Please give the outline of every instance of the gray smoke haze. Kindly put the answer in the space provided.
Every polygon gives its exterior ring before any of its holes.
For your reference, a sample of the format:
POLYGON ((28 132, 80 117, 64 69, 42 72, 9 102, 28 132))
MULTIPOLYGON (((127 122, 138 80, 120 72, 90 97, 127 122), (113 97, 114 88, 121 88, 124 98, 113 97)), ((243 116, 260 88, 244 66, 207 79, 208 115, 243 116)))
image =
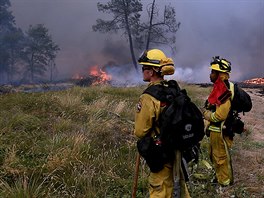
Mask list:
MULTIPOLYGON (((175 7, 177 19, 182 24, 177 34, 177 51, 173 55, 168 47, 158 47, 175 60, 176 72, 172 78, 179 80, 190 82, 209 82, 209 64, 213 56, 218 55, 224 57, 232 62, 232 69, 231 80, 238 81, 256 77, 264 77, 264 64, 262 60, 264 56, 264 0, 160 0, 156 3, 163 8, 165 4, 170 4, 175 7)), ((131 62, 129 50, 125 38, 121 35, 100 34, 92 31, 92 25, 94 25, 97 18, 107 19, 108 15, 103 15, 97 11, 96 2, 108 3, 108 0, 10 0, 12 6, 11 8, 15 17, 17 26, 25 30, 31 25, 43 23, 49 30, 55 43, 59 45, 61 49, 57 57, 56 62, 59 71, 57 77, 64 78, 73 76, 73 74, 86 72, 88 68, 94 65, 98 65, 103 67, 112 74, 114 79, 118 79, 119 82, 126 81, 141 81, 141 75, 134 73, 133 66, 128 66, 131 62)), ((152 1, 150 0, 143 0, 144 6, 152 1)))

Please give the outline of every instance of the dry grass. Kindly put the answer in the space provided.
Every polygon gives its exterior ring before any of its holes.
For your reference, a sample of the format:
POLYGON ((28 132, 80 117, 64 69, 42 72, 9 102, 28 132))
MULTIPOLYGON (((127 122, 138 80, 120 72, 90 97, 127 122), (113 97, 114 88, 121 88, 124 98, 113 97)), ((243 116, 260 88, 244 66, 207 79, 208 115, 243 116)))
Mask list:
POLYGON ((0 96, 0 133, 0 197, 97 197, 126 195, 130 193, 132 177, 134 156, 136 152, 134 142, 132 121, 134 105, 141 91, 140 88, 117 89, 112 87, 97 87, 83 88, 75 87, 66 91, 57 92, 35 93, 28 94, 16 93, 0 96))
MULTIPOLYGON (((134 108, 144 87, 124 88, 119 88, 103 86, 96 86, 85 88, 74 87, 65 91, 26 94, 20 93, 14 93, 0 96, 0 197, 86 197, 90 198, 99 197, 131 197, 131 193, 136 153, 135 143, 136 139, 133 134, 134 108)), ((193 174, 203 173, 204 178, 196 179, 189 183, 193 197, 263 197, 263 148, 263 120, 264 116, 263 107, 263 97, 255 95, 254 90, 250 90, 253 101, 253 110, 242 118, 246 121, 247 132, 242 136, 236 136, 232 153, 235 173, 235 184, 219 194, 211 183, 213 171, 200 161, 198 165, 193 166, 193 174)), ((181 87, 185 88, 192 99, 201 108, 204 100, 209 93, 209 89, 196 86, 183 84, 181 87)), ((141 160, 141 166, 137 197, 142 198, 147 195, 147 181, 148 169, 141 160)), ((209 162, 207 150, 208 140, 205 138, 202 144, 202 159, 209 162)))

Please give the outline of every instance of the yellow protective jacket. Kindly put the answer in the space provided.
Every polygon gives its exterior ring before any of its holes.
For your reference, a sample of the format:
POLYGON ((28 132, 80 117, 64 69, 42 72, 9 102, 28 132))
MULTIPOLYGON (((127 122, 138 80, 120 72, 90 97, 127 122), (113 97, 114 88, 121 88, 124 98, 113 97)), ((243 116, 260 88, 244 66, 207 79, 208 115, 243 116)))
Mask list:
MULTIPOLYGON (((143 137, 150 132, 153 137, 156 133, 160 134, 159 123, 159 117, 163 109, 163 107, 161 107, 160 101, 148 94, 142 94, 139 99, 139 101, 136 108, 135 121, 135 126, 134 133, 138 138, 142 138, 143 137)), ((154 85, 161 84, 161 80, 157 82, 150 82, 148 86, 154 85)))
POLYGON ((210 110, 206 110, 206 111, 204 114, 205 119, 209 121, 210 123, 209 127, 207 128, 211 131, 217 132, 221 132, 222 128, 223 125, 225 120, 226 120, 228 115, 231 108, 231 100, 229 99, 224 103, 218 106, 216 106, 216 108, 215 112, 211 112, 210 110))
MULTIPOLYGON (((227 118, 230 110, 231 110, 231 99, 233 98, 234 94, 234 87, 233 83, 229 82, 230 88, 229 88, 232 94, 231 98, 227 99, 223 104, 219 105, 217 105, 215 111, 213 112, 209 110, 207 110, 203 113, 205 120, 209 121, 210 123, 209 127, 207 128, 211 131, 217 132, 221 132, 224 124, 224 122, 227 118)), ((221 77, 222 80, 228 79, 229 77, 226 73, 222 73, 220 77, 221 77)))

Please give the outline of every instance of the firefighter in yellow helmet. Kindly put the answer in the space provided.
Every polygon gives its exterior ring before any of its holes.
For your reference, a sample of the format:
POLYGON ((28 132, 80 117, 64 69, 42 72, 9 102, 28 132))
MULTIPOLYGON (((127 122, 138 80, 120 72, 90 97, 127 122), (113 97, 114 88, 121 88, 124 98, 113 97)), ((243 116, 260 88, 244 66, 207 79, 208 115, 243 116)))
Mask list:
POLYGON ((229 150, 232 145, 233 141, 233 136, 232 132, 227 129, 225 125, 225 121, 227 120, 231 107, 231 99, 234 94, 233 87, 232 89, 233 84, 228 80, 231 72, 231 63, 225 59, 216 56, 214 57, 210 67, 211 69, 210 79, 212 83, 214 83, 212 91, 209 96, 206 102, 206 109, 203 113, 205 120, 209 121, 206 133, 210 140, 210 145, 209 149, 210 157, 214 166, 215 170, 216 176, 215 180, 222 186, 227 186, 233 183, 233 175, 231 159, 230 155, 229 150))
MULTIPOLYGON (((135 128, 134 133, 138 138, 142 138, 145 136, 150 135, 153 137, 158 133, 160 133, 160 128, 159 130, 158 123, 159 117, 162 111, 166 107, 161 102, 149 94, 143 93, 140 97, 137 105, 135 119, 135 128)), ((142 64, 143 81, 149 82, 149 86, 161 84, 165 84, 164 75, 170 75, 174 74, 174 63, 172 59, 167 57, 161 50, 157 49, 150 49, 152 50, 145 51, 139 59, 138 61, 141 66, 142 64)), ((177 165, 180 170, 181 164, 181 156, 175 160, 165 164, 161 170, 157 172, 151 172, 148 179, 149 183, 149 190, 150 198, 171 198, 173 193, 174 184, 173 179, 173 166, 177 165)), ((181 170, 179 174, 180 181, 179 189, 180 187, 181 196, 179 197, 189 198, 190 196, 181 170)))

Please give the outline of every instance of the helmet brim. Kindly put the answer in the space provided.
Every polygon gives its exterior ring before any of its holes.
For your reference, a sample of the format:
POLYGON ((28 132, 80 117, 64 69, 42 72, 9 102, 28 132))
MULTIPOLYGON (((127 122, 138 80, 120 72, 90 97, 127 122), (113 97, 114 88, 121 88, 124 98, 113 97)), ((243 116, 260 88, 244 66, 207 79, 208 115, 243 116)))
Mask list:
POLYGON ((230 74, 232 72, 224 71, 226 70, 221 70, 217 64, 212 64, 209 68, 213 70, 220 71, 221 72, 230 74))
POLYGON ((140 65, 146 65, 156 67, 161 67, 161 65, 160 64, 156 64, 147 62, 139 62, 140 65))

